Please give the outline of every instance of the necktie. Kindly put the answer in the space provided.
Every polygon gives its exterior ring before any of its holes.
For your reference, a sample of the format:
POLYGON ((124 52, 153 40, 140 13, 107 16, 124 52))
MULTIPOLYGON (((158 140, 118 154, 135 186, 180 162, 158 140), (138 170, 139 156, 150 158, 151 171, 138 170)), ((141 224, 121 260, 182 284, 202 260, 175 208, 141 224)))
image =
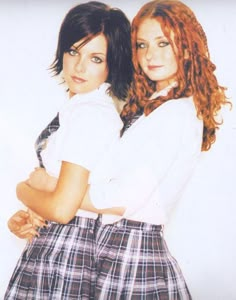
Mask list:
POLYGON ((44 167, 41 155, 41 151, 46 147, 48 137, 58 129, 60 125, 59 122, 59 114, 57 114, 55 118, 51 121, 41 133, 37 139, 35 143, 35 148, 37 156, 39 161, 39 165, 40 167, 44 167))

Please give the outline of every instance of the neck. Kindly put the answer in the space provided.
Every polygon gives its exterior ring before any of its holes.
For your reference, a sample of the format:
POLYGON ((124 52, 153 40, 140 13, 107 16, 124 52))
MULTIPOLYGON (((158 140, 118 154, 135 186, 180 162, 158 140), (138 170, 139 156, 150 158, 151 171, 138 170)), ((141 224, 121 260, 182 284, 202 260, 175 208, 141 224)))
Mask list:
POLYGON ((156 91, 158 91, 158 92, 168 87, 176 86, 176 81, 175 79, 172 79, 168 80, 160 81, 156 82, 156 91))

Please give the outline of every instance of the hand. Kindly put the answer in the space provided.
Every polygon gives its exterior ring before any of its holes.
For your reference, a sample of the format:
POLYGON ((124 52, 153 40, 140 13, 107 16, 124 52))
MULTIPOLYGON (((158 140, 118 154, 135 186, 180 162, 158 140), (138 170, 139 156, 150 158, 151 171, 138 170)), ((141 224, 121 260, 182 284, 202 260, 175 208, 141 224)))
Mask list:
POLYGON ((32 224, 30 217, 30 213, 22 210, 18 210, 8 221, 8 227, 13 234, 22 239, 27 239, 31 242, 34 237, 39 235, 36 229, 36 225, 40 227, 45 223, 42 223, 38 221, 34 221, 37 225, 32 224))
POLYGON ((44 168, 35 168, 34 171, 29 174, 29 178, 28 178, 27 182, 31 187, 42 190, 46 188, 45 187, 47 182, 46 174, 47 174, 44 168))
POLYGON ((30 172, 29 178, 27 181, 27 183, 32 187, 41 190, 50 191, 54 191, 57 183, 57 178, 51 176, 46 172, 44 168, 35 168, 35 169, 31 174, 30 172))
POLYGON ((46 221, 39 215, 32 211, 33 210, 28 209, 27 211, 29 215, 29 221, 35 229, 47 226, 46 221))

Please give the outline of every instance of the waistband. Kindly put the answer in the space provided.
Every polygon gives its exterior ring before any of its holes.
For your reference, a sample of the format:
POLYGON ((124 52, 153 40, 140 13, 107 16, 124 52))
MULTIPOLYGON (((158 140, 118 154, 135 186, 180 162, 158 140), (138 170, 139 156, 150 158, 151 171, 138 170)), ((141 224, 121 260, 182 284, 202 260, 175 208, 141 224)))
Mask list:
MULTIPOLYGON (((122 219, 112 224, 108 224, 104 226, 112 226, 119 227, 127 229, 132 229, 144 231, 149 231, 162 232, 163 230, 163 225, 157 225, 149 223, 137 221, 126 219, 122 219)), ((102 220, 103 216, 99 216, 98 220, 100 221, 98 222, 102 222, 102 220)))
POLYGON ((97 218, 95 220, 94 218, 90 218, 79 216, 75 216, 71 221, 66 224, 62 224, 52 221, 47 221, 47 223, 49 226, 53 224, 64 226, 74 226, 84 228, 94 228, 96 225, 100 220, 100 219, 97 214, 97 218))

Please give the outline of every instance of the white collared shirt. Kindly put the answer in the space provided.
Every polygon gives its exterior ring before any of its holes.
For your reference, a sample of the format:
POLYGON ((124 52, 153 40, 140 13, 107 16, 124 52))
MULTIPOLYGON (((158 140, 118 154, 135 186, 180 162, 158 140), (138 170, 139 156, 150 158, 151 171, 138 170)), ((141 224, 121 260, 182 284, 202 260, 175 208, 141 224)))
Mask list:
MULTIPOLYGON (((42 150, 41 154, 45 168, 50 176, 58 177, 60 170, 62 161, 65 161, 77 164, 91 171, 93 170, 99 161, 105 154, 107 150, 115 140, 119 139, 120 135, 120 131, 123 125, 112 99, 106 92, 110 84, 104 83, 97 89, 89 93, 74 96, 63 105, 59 112, 59 119, 60 125, 59 129, 50 136, 47 143, 46 148, 42 150)), ((77 215, 92 218, 96 218, 97 214, 81 210, 78 210, 77 215)))
MULTIPOLYGON (((193 170, 201 151, 203 128, 203 122, 197 118, 195 108, 192 97, 169 100, 147 116, 141 116, 124 134, 120 140, 116 143, 90 175, 90 197, 96 208, 104 208, 116 206, 126 206, 126 211, 123 217, 128 219, 146 222, 154 224, 165 224, 168 219, 169 213, 179 198, 193 170)), ((113 223, 122 217, 109 215, 103 215, 103 223, 113 223)))
POLYGON ((58 177, 61 165, 61 161, 65 161, 77 164, 91 171, 96 165, 112 142, 119 138, 122 126, 122 122, 111 97, 106 92, 106 91, 110 84, 104 83, 97 89, 89 93, 83 94, 78 94, 67 100, 60 110, 59 113, 59 118, 60 126, 58 130, 50 136, 46 147, 41 153, 45 168, 50 175, 58 177))

